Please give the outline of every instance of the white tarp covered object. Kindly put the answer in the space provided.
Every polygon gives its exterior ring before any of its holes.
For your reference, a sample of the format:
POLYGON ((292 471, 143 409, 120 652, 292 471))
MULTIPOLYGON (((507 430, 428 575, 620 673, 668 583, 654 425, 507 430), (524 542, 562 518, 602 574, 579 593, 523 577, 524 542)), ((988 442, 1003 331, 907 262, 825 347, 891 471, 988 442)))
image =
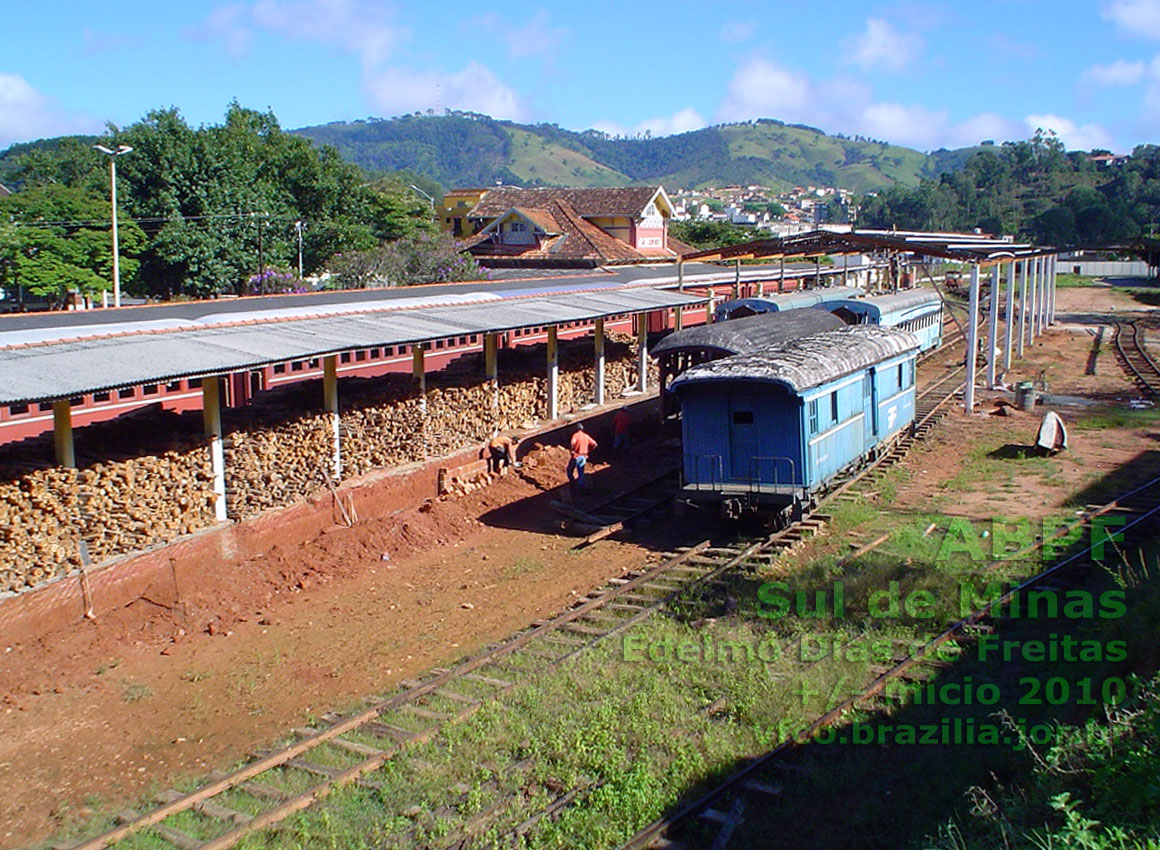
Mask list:
POLYGON ((1050 454, 1067 448, 1067 434, 1065 426, 1061 418, 1054 411, 1049 411, 1044 416, 1039 429, 1036 444, 1050 454))

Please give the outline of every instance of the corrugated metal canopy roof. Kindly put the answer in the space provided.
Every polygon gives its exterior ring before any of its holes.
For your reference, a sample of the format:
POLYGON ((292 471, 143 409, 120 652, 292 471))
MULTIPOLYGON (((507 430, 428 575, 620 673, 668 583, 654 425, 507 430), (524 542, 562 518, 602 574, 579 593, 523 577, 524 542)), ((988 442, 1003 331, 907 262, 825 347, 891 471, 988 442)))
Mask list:
POLYGON ((769 312, 743 318, 688 328, 670 334, 653 347, 652 354, 657 357, 682 351, 710 349, 719 351, 726 355, 744 354, 778 346, 791 339, 843 328, 844 324, 840 318, 826 311, 802 309, 783 312, 769 312))
POLYGON ((942 300, 937 292, 927 289, 916 289, 886 295, 857 298, 851 298, 833 302, 829 308, 847 307, 857 312, 880 316, 885 313, 891 313, 921 307, 925 305, 941 305, 942 300))
POLYGON ((385 311, 155 333, 134 334, 0 349, 0 405, 68 398, 92 392, 237 371, 280 362, 310 358, 354 349, 414 343, 449 337, 589 320, 614 315, 702 303, 706 298, 657 288, 580 293, 448 307, 385 311))
POLYGON ((757 313, 788 311, 809 307, 824 305, 866 294, 863 289, 839 286, 830 286, 821 288, 799 291, 778 295, 764 295, 723 301, 716 308, 715 315, 726 316, 741 308, 757 313))
POLYGON ((913 333, 874 325, 849 327, 787 342, 776 349, 724 358, 694 367, 677 378, 671 386, 675 392, 691 385, 713 382, 734 381, 780 384, 796 394, 860 370, 894 356, 918 350, 919 340, 913 333))
POLYGON ((898 251, 974 263, 989 264, 1057 253, 1056 248, 1017 243, 980 234, 934 233, 902 231, 860 230, 837 232, 819 230, 787 237, 764 239, 686 255, 685 261, 775 258, 799 256, 808 257, 835 254, 863 253, 877 251, 898 251))

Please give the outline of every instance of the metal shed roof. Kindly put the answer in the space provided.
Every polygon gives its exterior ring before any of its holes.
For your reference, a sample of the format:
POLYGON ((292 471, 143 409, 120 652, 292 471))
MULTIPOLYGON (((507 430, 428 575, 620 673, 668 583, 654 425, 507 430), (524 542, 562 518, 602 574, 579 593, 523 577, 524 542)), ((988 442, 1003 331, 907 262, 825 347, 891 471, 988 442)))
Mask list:
POLYGON ((116 336, 0 348, 0 405, 68 398, 91 392, 230 372, 363 348, 414 343, 460 335, 504 331, 523 327, 552 325, 642 311, 704 303, 704 297, 657 289, 640 289, 580 293, 456 306, 375 312, 116 336))
POLYGON ((845 307, 855 312, 879 316, 884 314, 908 310, 929 305, 941 305, 942 300, 938 294, 928 289, 917 289, 886 295, 858 298, 851 298, 832 302, 829 306, 833 308, 845 307))
POLYGON ((833 314, 820 310, 793 310, 784 312, 767 313, 676 331, 663 339, 651 350, 654 357, 685 351, 710 349, 718 351, 724 356, 748 353, 779 346, 790 340, 844 327, 843 321, 833 314))
POLYGON ((913 333, 874 325, 848 327, 788 342, 776 349, 724 358, 694 367, 677 378, 671 386, 675 392, 692 385, 726 381, 757 382, 783 385, 794 393, 799 393, 860 370, 886 359, 918 350, 919 340, 913 333))

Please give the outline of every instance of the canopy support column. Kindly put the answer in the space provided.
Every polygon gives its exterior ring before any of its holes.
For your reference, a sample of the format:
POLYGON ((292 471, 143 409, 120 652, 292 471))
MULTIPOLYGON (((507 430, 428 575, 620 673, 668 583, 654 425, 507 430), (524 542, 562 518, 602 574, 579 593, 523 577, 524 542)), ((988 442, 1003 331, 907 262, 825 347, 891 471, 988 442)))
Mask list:
POLYGON ((992 268, 989 297, 988 318, 986 387, 993 388, 996 382, 996 354, 998 338, 998 292, 1001 278, 1000 273, 1000 264, 996 263, 992 268))
POLYGON ((492 408, 493 416, 498 414, 499 401, 498 386, 498 333, 485 333, 484 338, 484 354, 485 376, 491 390, 492 408))
POLYGON ((979 307, 979 268, 978 264, 972 264, 971 269, 968 326, 966 345, 966 377, 964 395, 964 410, 969 414, 973 411, 977 365, 977 356, 979 337, 978 317, 979 307))
POLYGON ((213 479, 214 507, 214 514, 216 522, 223 522, 227 519, 223 435, 221 412, 221 376, 214 375, 202 378, 203 420, 204 435, 208 438, 213 479))
POLYGON ((554 421, 558 416, 558 379, 559 375, 558 360, 558 329, 555 325, 547 327, 547 418, 554 421))
POLYGON ((412 368, 413 376, 416 382, 421 420, 421 425, 423 452, 424 460, 428 455, 427 430, 427 410, 425 356, 424 343, 417 343, 412 346, 412 368))
POLYGON ((1028 319, 1027 313, 1028 307, 1029 265, 1030 261, 1026 259, 1020 262, 1020 301, 1016 356, 1023 360, 1027 336, 1026 328, 1028 319))
POLYGON ((56 464, 65 467, 75 467, 76 463, 70 399, 62 399, 53 402, 52 408, 53 412, 54 448, 56 464))
POLYGON ((341 480, 342 470, 339 404, 338 398, 337 355, 328 355, 323 358, 323 365, 324 369, 323 382, 324 409, 330 414, 332 443, 332 463, 331 476, 336 481, 341 480))
POLYGON ((1050 258, 1050 294, 1048 312, 1048 325, 1055 325, 1055 312, 1057 289, 1058 259, 1058 255, 1052 255, 1050 258))
POLYGON ((637 313, 638 323, 638 371, 637 390, 642 393, 647 392, 648 368, 648 332, 647 313, 637 313))
POLYGON ((602 406, 605 402, 605 319, 602 317, 595 320, 594 331, 595 384, 595 404, 602 406))
POLYGON ((1006 298, 1005 307, 1004 371, 1009 372, 1011 368, 1014 321, 1014 293, 1016 265, 1014 261, 1007 265, 1007 276, 1005 294, 1006 298))

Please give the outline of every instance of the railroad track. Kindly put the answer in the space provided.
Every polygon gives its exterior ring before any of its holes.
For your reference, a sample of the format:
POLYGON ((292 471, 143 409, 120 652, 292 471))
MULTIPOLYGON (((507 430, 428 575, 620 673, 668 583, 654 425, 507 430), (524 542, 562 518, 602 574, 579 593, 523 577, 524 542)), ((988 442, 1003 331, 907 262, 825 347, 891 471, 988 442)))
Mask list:
MULTIPOLYGON (((889 710, 884 701, 889 683, 926 678, 946 664, 935 658, 937 649, 951 640, 968 644, 980 633, 992 630, 993 626, 984 622, 1017 594, 1044 583, 1078 564, 1086 563, 1094 544, 1059 561, 1009 589, 1006 593, 947 626, 943 631, 909 654, 897 658, 863 690, 818 717, 796 737, 783 742, 767 753, 752 760, 705 794, 671 814, 649 824, 621 846, 620 850, 680 850, 689 846, 680 842, 678 828, 695 819, 719 826, 712 848, 724 850, 748 808, 768 808, 769 800, 780 792, 780 783, 768 773, 786 756, 807 744, 819 732, 854 710, 889 710)), ((1075 522, 1017 553, 987 566, 988 571, 1040 550, 1049 541, 1064 537, 1077 525, 1087 525, 1094 517, 1115 514, 1124 516, 1124 524, 1116 532, 1141 531, 1160 520, 1160 478, 1155 478, 1103 505, 1089 506, 1075 522)))
POLYGON ((1160 396, 1160 368, 1146 350, 1142 332, 1134 321, 1115 322, 1114 341, 1118 357, 1125 370, 1143 392, 1153 397, 1160 396))
MULTIPOLYGON (((664 554, 660 564, 613 579, 562 613, 528 628, 449 668, 437 668, 419 680, 404 681, 395 693, 371 698, 364 709, 347 714, 325 713, 316 725, 293 730, 298 740, 271 752, 256 752, 246 764, 230 773, 212 772, 205 783, 191 792, 165 791, 156 797, 156 807, 144 812, 125 810, 118 815, 118 826, 86 841, 56 845, 67 850, 104 850, 132 836, 148 836, 152 845, 190 850, 225 850, 252 833, 271 828, 325 797, 334 789, 352 783, 376 788, 369 775, 409 747, 429 741, 442 730, 475 714, 484 704, 651 616, 685 593, 710 585, 732 570, 762 568, 824 528, 829 516, 816 512, 784 528, 756 539, 722 542, 709 539, 664 554)), ((590 512, 594 515, 621 525, 648 515, 670 500, 676 481, 676 471, 672 471, 590 512)), ((949 375, 922 392, 936 400, 927 416, 944 407, 958 389, 944 391, 949 375)), ((894 451, 877 459, 844 485, 896 462, 906 453, 894 451)), ((573 788, 553 801, 553 814, 582 796, 586 789, 573 788)))

